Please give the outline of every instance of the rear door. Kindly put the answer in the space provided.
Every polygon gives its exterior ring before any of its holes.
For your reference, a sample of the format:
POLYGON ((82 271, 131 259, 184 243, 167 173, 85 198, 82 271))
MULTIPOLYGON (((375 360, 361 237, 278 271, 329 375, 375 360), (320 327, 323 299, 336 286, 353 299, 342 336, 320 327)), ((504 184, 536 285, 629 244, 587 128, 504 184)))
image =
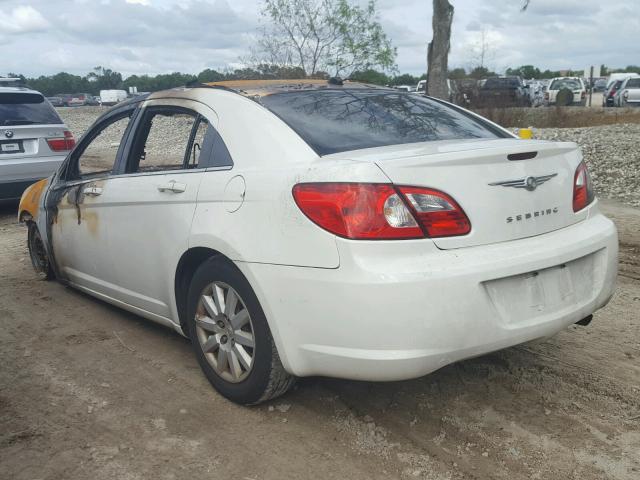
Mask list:
POLYGON ((640 78, 632 78, 627 81, 625 86, 626 94, 626 101, 632 103, 640 103, 640 78))
POLYGON ((213 111, 199 102, 175 99, 146 101, 140 113, 131 142, 119 168, 119 173, 104 190, 112 203, 107 218, 110 231, 112 261, 118 272, 118 284, 117 299, 162 317, 171 318, 170 306, 174 290, 175 269, 182 253, 188 249, 188 239, 199 187, 206 164, 205 139, 210 127, 214 128, 217 118, 213 111))

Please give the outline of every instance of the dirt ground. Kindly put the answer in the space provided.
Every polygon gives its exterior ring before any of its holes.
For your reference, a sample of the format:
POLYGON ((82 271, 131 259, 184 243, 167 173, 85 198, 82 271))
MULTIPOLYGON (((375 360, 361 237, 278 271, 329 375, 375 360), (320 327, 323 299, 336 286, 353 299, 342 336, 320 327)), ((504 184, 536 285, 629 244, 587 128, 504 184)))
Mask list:
POLYGON ((382 384, 314 378, 300 380, 295 391, 269 404, 252 408, 237 407, 216 394, 201 374, 187 340, 165 329, 54 282, 37 281, 26 251, 26 230, 15 222, 15 204, 0 208, 0 479, 137 479, 230 478, 242 480, 275 479, 640 479, 640 210, 607 203, 604 210, 616 221, 621 234, 620 274, 616 296, 588 327, 575 326, 540 344, 520 346, 450 366, 418 380, 382 384))

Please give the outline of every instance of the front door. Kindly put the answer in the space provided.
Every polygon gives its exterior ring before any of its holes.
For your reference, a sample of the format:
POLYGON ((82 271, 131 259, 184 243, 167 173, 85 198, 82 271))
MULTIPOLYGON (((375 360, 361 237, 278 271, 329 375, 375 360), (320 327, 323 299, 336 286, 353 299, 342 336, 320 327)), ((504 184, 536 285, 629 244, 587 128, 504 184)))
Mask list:
POLYGON ((131 119, 135 111, 135 104, 108 117, 89 131, 71 155, 47 196, 47 213, 55 261, 59 275, 70 282, 100 295, 113 296, 118 289, 117 270, 112 258, 110 242, 113 231, 108 223, 108 209, 119 200, 113 195, 111 187, 115 172, 116 161, 123 150, 121 146, 129 132, 131 119))

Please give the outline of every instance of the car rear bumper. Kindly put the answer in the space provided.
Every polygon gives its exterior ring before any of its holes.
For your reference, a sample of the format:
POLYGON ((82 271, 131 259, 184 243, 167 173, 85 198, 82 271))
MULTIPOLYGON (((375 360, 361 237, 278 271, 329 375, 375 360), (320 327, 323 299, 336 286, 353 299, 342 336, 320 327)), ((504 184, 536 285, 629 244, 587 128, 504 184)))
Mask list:
POLYGON ((0 199, 8 199, 19 198, 24 190, 33 183, 49 176, 56 171, 65 158, 65 155, 51 155, 53 156, 33 157, 9 159, 0 158, 0 199))
POLYGON ((398 380, 419 377, 453 362, 551 335, 586 317, 607 303, 613 293, 617 269, 617 232, 612 222, 592 208, 591 218, 572 226, 536 237, 490 245, 443 251, 425 247, 425 240, 401 242, 356 242, 338 240, 341 262, 339 269, 318 269, 247 263, 237 263, 254 287, 268 319, 285 368, 297 376, 320 375, 352 379, 379 381, 398 380))

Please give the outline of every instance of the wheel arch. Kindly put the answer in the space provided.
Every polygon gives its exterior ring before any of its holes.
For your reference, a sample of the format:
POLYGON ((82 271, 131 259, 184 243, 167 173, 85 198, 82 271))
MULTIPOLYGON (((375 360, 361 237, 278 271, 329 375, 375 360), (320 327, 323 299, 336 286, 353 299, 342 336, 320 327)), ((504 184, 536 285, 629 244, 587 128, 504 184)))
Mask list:
POLYGON ((180 326, 185 334, 187 333, 186 324, 187 297, 190 283, 195 272, 202 263, 208 259, 215 256, 219 256, 226 259, 231 262, 231 260, 220 252, 211 248, 205 247, 192 247, 183 253, 178 262, 175 273, 174 285, 176 309, 180 326))

